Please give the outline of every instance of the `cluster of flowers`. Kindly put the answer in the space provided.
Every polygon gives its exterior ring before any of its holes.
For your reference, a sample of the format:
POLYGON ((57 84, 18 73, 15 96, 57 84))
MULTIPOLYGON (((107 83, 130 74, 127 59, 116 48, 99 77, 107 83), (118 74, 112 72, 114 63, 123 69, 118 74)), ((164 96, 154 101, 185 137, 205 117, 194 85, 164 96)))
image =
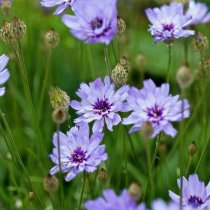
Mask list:
POLYGON ((153 37, 155 42, 162 41, 169 42, 174 40, 175 39, 183 37, 187 37, 195 34, 193 30, 186 29, 186 27, 199 24, 201 23, 205 23, 210 21, 210 12, 208 12, 208 7, 203 3, 195 3, 195 1, 194 0, 190 0, 189 3, 189 7, 187 11, 185 13, 183 3, 172 2, 171 4, 167 5, 163 5, 162 7, 158 8, 151 9, 149 8, 145 11, 148 18, 151 23, 149 30, 151 33, 153 37))
MULTIPOLYGON (((191 210, 195 209, 200 210, 210 210, 210 182, 206 187, 204 183, 205 182, 201 182, 196 174, 192 174, 194 175, 190 175, 188 180, 184 177, 182 177, 183 186, 182 191, 182 196, 180 197, 169 190, 169 194, 172 200, 167 205, 163 200, 159 199, 153 201, 151 207, 152 210, 191 210), (180 202, 181 197, 183 200, 180 202)), ((146 210, 146 207, 144 203, 137 205, 136 203, 129 194, 127 190, 123 191, 120 196, 117 196, 112 189, 107 189, 103 191, 103 197, 98 198, 94 200, 90 200, 86 202, 84 206, 88 210, 115 210, 117 206, 121 210, 146 210)), ((177 180, 179 188, 181 188, 181 179, 177 180)))

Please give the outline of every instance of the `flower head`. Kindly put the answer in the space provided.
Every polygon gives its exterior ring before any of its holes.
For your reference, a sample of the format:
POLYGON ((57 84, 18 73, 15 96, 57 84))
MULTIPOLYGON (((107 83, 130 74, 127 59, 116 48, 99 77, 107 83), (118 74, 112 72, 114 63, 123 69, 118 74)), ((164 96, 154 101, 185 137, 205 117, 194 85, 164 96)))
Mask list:
POLYGON ((169 84, 166 83, 161 85, 161 87, 156 87, 153 81, 150 79, 144 81, 144 87, 140 90, 133 87, 128 91, 127 104, 125 107, 132 111, 129 117, 123 119, 122 124, 134 124, 132 128, 130 129, 130 133, 139 130, 145 122, 150 122, 153 127, 154 131, 151 137, 154 137, 163 130, 167 135, 174 137, 177 132, 172 126, 171 122, 176 121, 180 121, 185 118, 189 117, 189 105, 187 99, 179 100, 179 95, 173 96, 169 93, 169 84))
MULTIPOLYGON (((164 200, 158 199, 156 201, 155 199, 152 203, 152 210, 180 210, 180 209, 179 205, 175 204, 176 203, 171 202, 168 204, 163 201, 164 200)), ((184 208, 183 210, 185 210, 184 208)))
MULTIPOLYGON (((189 176, 189 180, 187 180, 184 176, 183 179, 182 201, 183 207, 185 207, 188 209, 194 209, 201 210, 207 207, 208 204, 210 200, 209 195, 210 197, 210 184, 207 185, 209 186, 205 186, 204 182, 199 181, 197 174, 194 174, 189 176)), ((171 191, 169 191, 169 195, 174 202, 178 204, 180 204, 180 196, 177 195, 171 191)), ((181 187, 181 179, 178 179, 177 182, 180 189, 181 187)))
POLYGON ((59 171, 59 167, 58 144, 58 137, 60 140, 60 148, 61 170, 62 172, 67 174, 65 178, 66 181, 70 181, 72 179, 78 174, 84 171, 86 171, 90 173, 94 171, 101 162, 107 160, 107 155, 105 152, 105 145, 99 145, 103 138, 103 134, 98 132, 94 132, 90 138, 89 135, 89 129, 88 125, 83 123, 78 127, 74 127, 69 130, 66 135, 61 132, 55 133, 53 137, 53 142, 54 146, 53 153, 49 155, 51 159, 56 165, 50 170, 50 174, 53 175, 59 171))
POLYGON ((54 13, 54 15, 58 15, 62 13, 69 7, 71 7, 76 0, 41 0, 41 5, 45 7, 51 7, 58 6, 54 13))
POLYGON ((121 194, 122 195, 117 196, 112 189, 108 189, 103 191, 103 195, 102 199, 101 197, 94 200, 90 200, 86 202, 84 206, 85 206, 86 210, 99 210, 97 209, 104 210, 117 210, 115 209, 122 210, 146 210, 146 208, 144 204, 141 204, 137 206, 136 201, 132 199, 127 190, 123 190, 121 194))
POLYGON ((209 13, 208 8, 206 4, 205 3, 197 2, 197 4, 194 0, 190 0, 189 3, 189 7, 186 13, 186 15, 190 16, 192 20, 190 24, 191 25, 196 25, 201 23, 205 23, 210 21, 210 11, 209 13))
POLYGON ((153 9, 149 8, 145 10, 146 14, 148 18, 151 23, 149 30, 154 39, 155 42, 161 41, 170 42, 174 40, 182 37, 186 37, 190 36, 194 34, 194 32, 195 31, 183 29, 190 24, 190 20, 191 21, 187 15, 184 15, 184 11, 183 4, 181 3, 173 2, 168 5, 163 5, 162 7, 153 9))
MULTIPOLYGON (((4 54, 0 56, 0 85, 4 84, 8 79, 10 76, 10 74, 7 68, 5 68, 7 64, 9 59, 8 56, 7 56, 4 54)), ((0 96, 3 96, 5 93, 5 87, 0 87, 0 96)))
POLYGON ((69 28, 71 32, 75 37, 88 43, 100 42, 101 43, 109 44, 113 37, 117 31, 117 10, 116 6, 117 0, 105 0, 98 2, 98 0, 82 0, 74 2, 73 9, 76 16, 68 15, 63 15, 62 19, 65 25, 69 28))
POLYGON ((84 122, 88 123, 92 121, 95 121, 93 125, 93 132, 97 130, 102 131, 104 126, 104 122, 106 122, 107 128, 110 130, 112 130, 113 125, 116 125, 122 120, 117 112, 124 111, 124 104, 123 102, 126 98, 129 87, 126 85, 123 86, 116 91, 115 89, 115 85, 111 83, 109 78, 110 77, 106 76, 103 83, 100 78, 97 79, 93 82, 89 83, 89 85, 82 83, 79 90, 77 91, 77 95, 82 99, 81 102, 75 101, 75 100, 71 102, 71 107, 78 110, 76 114, 81 115, 73 122, 78 123, 84 122))

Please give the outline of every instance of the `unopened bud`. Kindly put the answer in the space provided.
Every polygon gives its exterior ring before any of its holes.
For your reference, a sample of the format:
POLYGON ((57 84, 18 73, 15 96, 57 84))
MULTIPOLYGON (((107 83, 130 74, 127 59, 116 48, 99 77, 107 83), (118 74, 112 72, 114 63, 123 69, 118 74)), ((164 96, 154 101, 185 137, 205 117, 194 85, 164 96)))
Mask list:
POLYGON ((205 76, 209 77, 210 75, 210 57, 206 58, 205 58, 201 64, 201 72, 204 72, 205 76))
POLYGON ((123 34, 125 32, 126 28, 126 24, 124 20, 122 18, 118 17, 117 20, 117 30, 118 34, 123 34))
POLYGON ((70 103, 70 98, 65 91, 64 91, 57 87, 52 87, 49 92, 50 100, 50 102, 53 108, 55 109, 59 108, 63 108, 67 110, 68 110, 70 103))
POLYGON ((99 167, 98 178, 99 181, 104 184, 107 182, 108 178, 108 174, 106 168, 104 166, 100 166, 102 167, 99 167))
POLYGON ((4 14, 8 14, 11 8, 12 2, 11 4, 11 0, 2 0, 1 5, 1 10, 2 10, 4 14))
POLYGON ((59 34, 53 29, 51 29, 45 34, 44 39, 45 37, 45 43, 49 48, 53 48, 57 46, 60 40, 59 34))
POLYGON ((57 124, 61 124, 65 122, 67 118, 67 114, 65 109, 61 108, 59 108, 55 109, 52 113, 52 118, 53 122, 55 122, 57 124))
POLYGON ((209 43, 207 37, 202 34, 203 33, 197 32, 196 33, 192 41, 192 44, 195 51, 202 52, 208 49, 209 45, 209 43))
POLYGON ((130 184, 128 191, 132 199, 133 198, 135 200, 141 199, 140 198, 142 194, 141 189, 139 184, 135 182, 134 182, 130 184))
POLYGON ((50 175, 47 175, 43 180, 43 186, 44 190, 47 190, 45 191, 52 193, 50 192, 54 192, 57 191, 59 186, 59 182, 57 178, 53 175, 54 176, 50 175))
POLYGON ((165 142, 160 142, 160 144, 158 148, 158 152, 160 156, 165 156, 165 155, 167 151, 167 147, 165 142))
POLYGON ((142 127, 141 125, 140 133, 145 140, 150 138, 154 131, 154 128, 153 128, 151 123, 149 121, 144 123, 143 123, 142 127))
POLYGON ((184 89, 188 87, 192 84, 193 80, 194 79, 193 74, 191 70, 188 66, 184 65, 182 65, 178 70, 176 74, 176 79, 178 83, 182 90, 183 89, 184 89))
POLYGON ((31 202, 34 201, 35 197, 35 193, 33 192, 29 192, 28 197, 31 202))
POLYGON ((136 56, 135 63, 136 61, 136 65, 138 69, 138 70, 142 70, 145 66, 147 62, 145 57, 144 54, 140 53, 136 56))
POLYGON ((188 151, 189 155, 193 156, 196 152, 197 150, 197 146, 195 142, 196 141, 192 141, 188 146, 188 151))
POLYGON ((128 78, 128 73, 130 69, 130 66, 127 58, 126 57, 122 57, 116 66, 112 71, 111 77, 113 81, 117 86, 121 86, 125 84, 127 82, 128 78))

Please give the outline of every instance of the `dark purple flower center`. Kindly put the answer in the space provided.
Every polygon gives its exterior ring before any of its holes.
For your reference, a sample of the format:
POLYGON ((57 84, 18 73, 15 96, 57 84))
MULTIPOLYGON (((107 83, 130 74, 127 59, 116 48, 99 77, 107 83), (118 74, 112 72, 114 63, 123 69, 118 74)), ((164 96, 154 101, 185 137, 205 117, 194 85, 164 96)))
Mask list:
POLYGON ((94 30, 102 27, 103 23, 103 20, 99 18, 95 18, 91 23, 92 29, 94 30))
POLYGON ((154 123, 159 123, 159 120, 160 122, 163 118, 163 108, 162 108, 155 104, 155 106, 151 108, 148 108, 147 111, 147 116, 148 116, 150 121, 154 123))
POLYGON ((174 26, 171 22, 171 24, 163 24, 163 30, 165 31, 169 31, 170 32, 174 30, 174 26))
POLYGON ((108 99, 97 99, 96 103, 95 101, 94 110, 95 110, 97 114, 104 115, 106 115, 109 111, 111 107, 111 106, 108 101, 108 99))
POLYGON ((196 208, 202 205, 203 204, 204 204, 203 200, 198 196, 194 195, 193 197, 192 194, 188 200, 188 204, 194 208, 196 208))
POLYGON ((79 164, 87 160, 86 153, 87 152, 84 152, 79 146, 77 149, 76 148, 70 158, 70 161, 73 163, 79 164))

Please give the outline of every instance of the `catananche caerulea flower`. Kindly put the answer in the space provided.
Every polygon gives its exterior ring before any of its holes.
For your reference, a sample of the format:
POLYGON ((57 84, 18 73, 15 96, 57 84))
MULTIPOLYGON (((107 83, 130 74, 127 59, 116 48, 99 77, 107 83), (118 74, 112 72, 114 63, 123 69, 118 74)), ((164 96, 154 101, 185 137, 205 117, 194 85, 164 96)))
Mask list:
POLYGON ((173 2, 168 5, 163 5, 162 7, 153 9, 149 8, 145 10, 146 14, 148 18, 151 23, 149 30, 154 39, 155 42, 162 41, 164 41, 169 42, 182 37, 186 37, 190 36, 194 34, 194 31, 185 29, 183 28, 189 25, 191 21, 189 17, 188 16, 184 14, 184 8, 182 3, 173 2))
POLYGON ((141 129, 141 126, 146 122, 150 122, 153 127, 154 131, 151 137, 154 137, 163 130, 167 135, 174 137, 177 132, 172 126, 171 122, 176 121, 180 121, 184 118, 189 117, 189 105, 187 99, 179 100, 179 95, 173 96, 169 93, 169 84, 167 83, 161 85, 161 87, 157 87, 151 79, 144 81, 144 87, 140 90, 133 87, 128 91, 127 104, 125 107, 132 112, 127 118, 123 119, 122 124, 134 124, 132 128, 128 131, 131 133, 141 129))
POLYGON ((75 100, 71 102, 71 107, 77 110, 77 114, 81 116, 73 121, 78 124, 79 123, 84 122, 88 123, 92 121, 95 121, 93 125, 93 132, 97 130, 102 131, 104 126, 104 122, 106 122, 107 128, 110 130, 112 130, 113 125, 117 125, 121 120, 121 118, 117 112, 124 111, 124 102, 127 97, 127 92, 130 86, 125 85, 115 91, 115 85, 110 82, 110 77, 106 76, 103 82, 99 77, 93 82, 88 85, 84 83, 81 84, 79 89, 76 94, 81 98, 81 102, 75 100))
MULTIPOLYGON (((0 85, 4 84, 8 79, 10 76, 10 74, 7 68, 5 68, 9 60, 8 56, 7 56, 4 54, 0 56, 0 85)), ((0 96, 3 96, 5 93, 5 87, 0 87, 0 96)))
POLYGON ((98 0, 79 0, 74 3, 73 8, 75 16, 69 15, 63 15, 62 20, 67 27, 70 28, 71 33, 77 38, 86 42, 87 43, 91 43, 98 42, 102 43, 109 44, 113 37, 117 31, 117 10, 116 6, 117 0, 104 0, 99 2, 98 0))
MULTIPOLYGON (((169 202, 168 204, 163 201, 164 200, 158 199, 156 201, 155 199, 152 203, 152 210, 180 210, 180 206, 179 205, 172 202, 169 202)), ((183 210, 187 210, 185 209, 183 208, 183 210)))
POLYGON ((45 7, 51 7, 58 6, 55 12, 53 13, 56 15, 58 15, 62 13, 69 7, 71 7, 76 0, 41 0, 41 5, 45 7))
POLYGON ((141 204, 137 206, 136 201, 133 200, 129 194, 127 190, 123 190, 121 194, 118 197, 112 189, 107 189, 103 191, 103 197, 100 197, 94 200, 90 200, 85 203, 84 205, 86 209, 87 210, 117 210, 146 210, 146 208, 144 204, 141 204))
MULTIPOLYGON (((184 176, 183 179, 182 201, 183 207, 184 207, 188 210, 192 210, 195 209, 200 210, 205 209, 208 205, 210 200, 209 195, 210 197, 210 182, 206 187, 204 183, 204 182, 199 181, 197 174, 194 174, 189 176, 189 180, 187 180, 184 176)), ((169 195, 171 198, 175 203, 180 204, 180 196, 176 194, 171 191, 169 191, 169 195)), ((177 181, 179 188, 181 188, 181 180, 180 177, 177 181)))
POLYGON ((107 160, 107 155, 105 152, 105 145, 99 145, 103 138, 103 134, 98 132, 94 132, 90 138, 89 135, 89 128, 87 124, 83 123, 78 127, 73 127, 68 131, 66 135, 61 132, 54 134, 53 138, 53 142, 54 146, 53 151, 50 155, 51 160, 57 165, 50 170, 50 174, 53 175, 59 171, 59 167, 58 144, 58 135, 60 140, 60 148, 61 170, 62 172, 67 174, 65 178, 66 181, 70 181, 72 179, 78 174, 84 171, 86 171, 90 173, 94 171, 101 162, 107 160))
POLYGON ((196 25, 201 23, 205 23, 210 21, 210 11, 209 13, 208 8, 206 4, 205 3, 197 2, 197 4, 194 0, 190 0, 189 3, 189 7, 186 13, 186 15, 190 16, 192 20, 190 24, 191 25, 196 25))

